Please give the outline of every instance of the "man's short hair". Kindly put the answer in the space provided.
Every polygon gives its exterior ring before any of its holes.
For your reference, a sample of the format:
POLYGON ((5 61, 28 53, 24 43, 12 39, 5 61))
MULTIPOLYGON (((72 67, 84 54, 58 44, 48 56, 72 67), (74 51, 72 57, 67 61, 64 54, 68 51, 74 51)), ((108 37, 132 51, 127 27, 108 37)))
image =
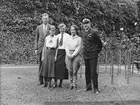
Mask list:
POLYGON ((44 13, 43 12, 42 17, 45 16, 50 16, 46 13, 44 13))

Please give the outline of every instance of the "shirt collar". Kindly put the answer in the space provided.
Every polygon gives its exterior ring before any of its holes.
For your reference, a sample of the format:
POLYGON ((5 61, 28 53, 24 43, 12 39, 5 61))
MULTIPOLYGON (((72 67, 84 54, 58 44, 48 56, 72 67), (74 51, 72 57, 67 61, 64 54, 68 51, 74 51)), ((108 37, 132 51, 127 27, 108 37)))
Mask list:
POLYGON ((71 38, 76 39, 74 38, 78 38, 78 35, 72 36, 71 34, 71 38))
POLYGON ((48 24, 43 24, 43 27, 48 26, 48 24))

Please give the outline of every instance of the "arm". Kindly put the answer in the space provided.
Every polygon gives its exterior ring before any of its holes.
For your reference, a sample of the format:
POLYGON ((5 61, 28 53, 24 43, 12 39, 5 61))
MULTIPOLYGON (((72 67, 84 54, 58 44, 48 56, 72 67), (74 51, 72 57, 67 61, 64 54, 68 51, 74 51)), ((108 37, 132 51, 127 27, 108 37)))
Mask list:
POLYGON ((103 44, 102 46, 102 42, 99 35, 98 36, 98 31, 96 30, 94 30, 93 34, 94 34, 92 38, 93 42, 94 42, 98 45, 99 51, 100 54, 103 44))
POLYGON ((76 56, 80 51, 82 46, 82 39, 80 37, 78 41, 78 47, 77 45, 76 49, 72 55, 72 57, 76 56))
POLYGON ((101 40, 99 36, 97 36, 98 40, 99 52, 101 52, 103 45, 101 40))
POLYGON ((65 45, 66 57, 67 55, 70 59, 72 56, 69 52, 69 49, 67 43, 65 45))
POLYGON ((42 53, 42 61, 44 58, 44 56, 46 48, 45 43, 46 45, 46 39, 45 39, 43 48, 42 53))
POLYGON ((36 30, 35 41, 35 50, 38 50, 38 43, 39 37, 39 33, 38 26, 36 30))

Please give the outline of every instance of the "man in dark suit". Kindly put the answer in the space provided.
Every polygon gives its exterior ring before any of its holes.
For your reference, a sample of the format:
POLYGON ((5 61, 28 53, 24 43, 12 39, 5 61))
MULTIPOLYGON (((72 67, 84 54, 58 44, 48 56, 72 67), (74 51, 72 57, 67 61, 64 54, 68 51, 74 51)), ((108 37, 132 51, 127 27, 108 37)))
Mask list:
POLYGON ((83 40, 83 56, 85 63, 85 70, 86 86, 86 91, 92 90, 92 82, 93 84, 95 94, 98 94, 99 93, 98 88, 98 78, 97 67, 98 55, 100 52, 102 48, 102 43, 98 34, 97 29, 95 29, 91 28, 91 22, 88 18, 84 18, 83 21, 82 20, 84 30, 82 34, 83 40))
POLYGON ((38 57, 39 69, 39 84, 38 85, 44 84, 43 83, 43 78, 40 73, 41 73, 41 69, 42 61, 41 60, 42 56, 42 52, 44 45, 45 38, 49 33, 50 24, 49 23, 49 15, 47 13, 43 13, 45 14, 42 14, 42 21, 43 23, 36 28, 35 44, 35 53, 38 57))

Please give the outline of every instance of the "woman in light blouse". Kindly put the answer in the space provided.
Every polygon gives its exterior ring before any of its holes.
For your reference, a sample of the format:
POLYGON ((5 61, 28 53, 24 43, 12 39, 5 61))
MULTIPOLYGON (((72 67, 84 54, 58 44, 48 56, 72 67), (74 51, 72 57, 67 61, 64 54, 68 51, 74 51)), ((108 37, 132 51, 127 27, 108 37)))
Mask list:
POLYGON ((44 86, 42 87, 47 87, 49 81, 49 85, 48 88, 51 88, 51 81, 53 77, 54 79, 55 75, 55 60, 57 53, 56 54, 57 42, 57 37, 55 35, 55 26, 52 25, 50 28, 49 33, 50 31, 50 35, 45 38, 44 49, 43 48, 42 59, 43 63, 42 66, 42 70, 41 74, 44 78, 44 86))
POLYGON ((69 72, 70 84, 70 88, 71 90, 74 89, 76 90, 77 88, 77 73, 79 69, 80 65, 81 58, 80 57, 80 53, 82 42, 82 40, 77 34, 78 27, 76 25, 72 25, 70 29, 71 35, 68 39, 67 41, 66 48, 66 66, 69 72))

